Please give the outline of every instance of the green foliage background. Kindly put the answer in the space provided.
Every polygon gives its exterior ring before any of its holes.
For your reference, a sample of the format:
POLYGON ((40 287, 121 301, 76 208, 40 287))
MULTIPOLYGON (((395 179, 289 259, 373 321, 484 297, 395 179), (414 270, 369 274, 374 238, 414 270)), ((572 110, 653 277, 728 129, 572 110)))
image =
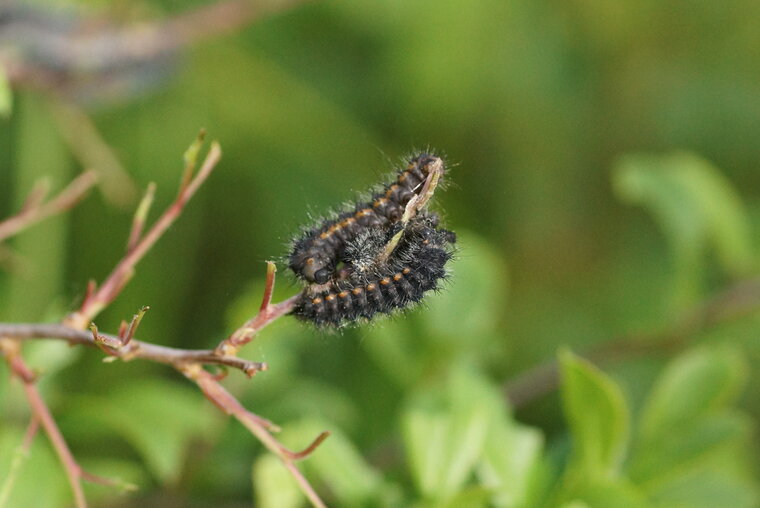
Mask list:
MULTIPOLYGON (((98 320, 99 328, 111 331, 143 305, 152 306, 139 331, 145 340, 178 347, 211 347, 258 309, 266 259, 283 259, 288 241, 309 218, 365 189, 414 148, 434 147, 447 155, 452 185, 434 199, 461 240, 447 289, 413 312, 335 335, 282 318, 242 353, 271 367, 251 381, 233 372, 225 382, 251 410, 283 425, 282 442, 297 450, 324 428, 335 433, 303 466, 329 504, 339 506, 695 506, 760 506, 757 451, 760 315, 755 308, 686 337, 685 344, 649 343, 650 353, 595 367, 579 356, 592 345, 671 328, 708 296, 757 272, 760 222, 760 7, 757 1, 603 0, 535 1, 330 0, 310 3, 190 50, 172 78, 154 92, 92 110, 96 125, 141 189, 154 180, 158 185, 156 211, 171 201, 181 172, 181 154, 201 126, 222 143, 224 161, 178 222, 141 265, 125 292, 98 320), (508 406, 502 386, 526 368, 559 358, 562 389, 516 410, 508 406)), ((173 370, 143 362, 102 364, 100 352, 50 343, 28 344, 25 356, 44 374, 39 383, 77 457, 92 471, 139 484, 140 491, 121 496, 101 486, 87 487, 97 506, 129 506, 298 506, 304 503, 284 469, 243 428, 222 416, 173 370)), ((101 280, 123 252, 133 207, 113 205, 96 193, 70 213, 39 225, 9 242, 19 260, 0 271, 0 321, 56 321, 78 303, 90 278, 101 280)), ((16 211, 35 180, 45 175, 59 188, 80 170, 63 141, 45 98, 29 91, 15 91, 10 116, 0 122, 0 217, 16 211)), ((9 506, 65 507, 72 503, 65 479, 44 437, 38 437, 13 486, 9 506)), ((0 486, 9 471, 29 418, 20 388, 0 369, 0 486)), ((184 11, 187 3, 141 2, 142 15, 156 17, 184 11)), ((277 299, 298 291, 281 265, 277 299)))

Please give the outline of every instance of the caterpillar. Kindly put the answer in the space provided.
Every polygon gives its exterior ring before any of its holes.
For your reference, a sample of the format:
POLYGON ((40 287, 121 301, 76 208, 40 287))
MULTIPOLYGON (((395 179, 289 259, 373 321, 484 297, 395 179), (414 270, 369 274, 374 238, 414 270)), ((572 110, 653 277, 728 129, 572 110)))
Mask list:
POLYGON ((289 262, 290 269, 300 278, 308 283, 324 284, 336 277, 338 265, 346 261, 344 257, 346 245, 369 228, 387 228, 400 221, 404 215, 406 207, 415 196, 419 199, 419 208, 422 208, 431 195, 439 176, 445 171, 442 159, 433 154, 423 153, 410 159, 406 168, 397 172, 396 178, 391 182, 384 185, 367 200, 358 202, 351 209, 323 222, 316 227, 308 230, 293 242, 289 262), (431 176, 435 176, 434 183, 428 192, 427 182, 431 182, 431 176))
POLYGON ((398 243, 389 257, 385 260, 377 256, 384 246, 388 232, 376 227, 362 231, 356 238, 348 243, 346 250, 348 256, 346 268, 335 278, 324 284, 308 286, 301 294, 292 312, 299 319, 312 322, 318 326, 339 326, 361 320, 371 320, 377 313, 388 314, 420 301, 426 292, 439 289, 439 282, 448 276, 444 265, 452 258, 452 247, 456 240, 454 232, 436 228, 437 220, 427 216, 417 216, 408 222, 398 243))

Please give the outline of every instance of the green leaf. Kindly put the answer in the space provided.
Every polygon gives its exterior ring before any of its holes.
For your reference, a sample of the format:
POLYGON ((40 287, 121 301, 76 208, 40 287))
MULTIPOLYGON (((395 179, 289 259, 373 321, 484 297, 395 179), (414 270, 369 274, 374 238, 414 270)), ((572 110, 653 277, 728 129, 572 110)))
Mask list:
POLYGON ((305 499, 293 477, 288 471, 280 459, 273 454, 264 454, 254 464, 252 470, 253 489, 255 496, 255 506, 263 508, 296 508, 303 505, 305 499))
POLYGON ((531 489, 535 487, 534 478, 540 463, 543 437, 539 431, 519 425, 507 418, 494 423, 489 431, 484 447, 483 461, 478 471, 483 483, 491 488, 493 504, 497 506, 526 506, 531 494, 531 489))
POLYGON ((0 117, 9 118, 11 115, 13 107, 13 97, 11 87, 4 69, 1 65, 0 68, 0 117))
POLYGON ((723 270, 731 276, 742 276, 750 272, 754 264, 751 243, 749 221, 741 200, 727 179, 712 164, 692 154, 679 152, 665 156, 633 155, 625 157, 617 164, 613 177, 613 185, 621 199, 646 207, 660 224, 671 244, 676 270, 674 285, 674 305, 678 307, 689 304, 699 295, 704 271, 706 247, 710 246, 714 249, 723 270))
POLYGON ((491 493, 488 489, 481 487, 470 487, 461 490, 455 494, 452 498, 441 504, 441 508, 458 508, 462 507, 475 508, 483 507, 484 508, 488 508, 492 506, 490 502, 491 497, 491 493))
POLYGON ((75 348, 62 341, 48 340, 50 341, 32 341, 24 347, 24 354, 25 360, 37 370, 46 376, 46 377, 58 372, 73 363, 83 355, 83 348, 75 348))
POLYGON ((363 345, 372 358, 384 371, 389 378, 403 387, 412 386, 423 375, 426 364, 426 360, 429 356, 424 346, 416 336, 408 320, 395 320, 383 324, 382 326, 366 327, 361 330, 363 338, 363 345))
POLYGON ((182 473, 186 450, 191 439, 210 434, 212 426, 217 420, 216 412, 200 394, 180 385, 166 381, 152 380, 148 381, 133 381, 110 392, 107 397, 81 397, 70 411, 77 414, 74 419, 85 422, 85 428, 100 425, 120 435, 136 449, 155 476, 164 483, 176 482, 182 473))
POLYGON ((422 318, 430 331, 431 336, 447 340, 461 348, 471 351, 479 346, 488 346, 491 342, 492 335, 502 316, 509 284, 504 262, 485 241, 470 233, 457 231, 457 244, 460 255, 451 263, 451 277, 439 294, 430 295, 427 308, 422 311, 422 318))
POLYGON ((643 409, 641 428, 642 438, 648 439, 660 434, 676 432, 680 433, 686 426, 696 424, 699 418, 727 407, 734 402, 746 382, 748 367, 738 352, 727 348, 699 348, 691 351, 672 361, 658 380, 643 409))
POLYGON ((649 497, 654 507, 661 508, 678 507, 701 508, 712 508, 722 506, 737 508, 745 508, 756 507, 760 502, 760 491, 756 483, 746 479, 742 479, 719 470, 701 470, 680 477, 649 497))
POLYGON ((633 485, 624 480, 619 479, 612 481, 593 482, 590 484, 574 490, 572 494, 572 500, 562 505, 567 508, 635 508, 639 507, 644 508, 648 508, 651 506, 642 492, 633 485))
POLYGON ((360 332, 366 338, 364 342, 374 361, 385 370, 387 374, 401 386, 406 387, 416 383, 426 373, 440 366, 443 370, 454 361, 461 361, 465 358, 491 359, 495 348, 504 343, 494 337, 502 318, 508 284, 504 263, 482 239, 470 233, 458 231, 458 249, 461 254, 455 257, 450 266, 451 277, 443 283, 441 291, 428 295, 420 307, 412 311, 419 319, 409 319, 412 315, 404 315, 402 319, 388 321, 377 327, 364 327, 360 332), (423 333, 419 333, 419 323, 424 326, 423 333))
POLYGON ((24 453, 21 447, 24 437, 24 429, 16 429, 6 422, 0 427, 0 504, 5 508, 9 508, 33 506, 52 507, 70 506, 72 502, 72 495, 60 463, 43 435, 37 435, 28 453, 24 453))
POLYGON ((673 477, 703 466, 724 449, 746 441, 750 435, 751 427, 746 419, 735 415, 727 414, 703 418, 691 425, 672 428, 670 433, 664 434, 655 439, 644 441, 637 446, 633 452, 629 470, 632 479, 649 488, 667 481, 673 477))
POLYGON ((481 459, 486 438, 493 421, 494 401, 489 394, 492 389, 475 371, 463 367, 451 372, 445 392, 435 387, 416 396, 402 417, 402 426, 407 456, 418 491, 427 498, 442 501, 447 499, 459 492, 473 472, 476 465, 481 459))
POLYGON ((613 478, 618 474, 620 465, 626 451, 629 434, 629 416, 627 407, 620 388, 609 378, 593 365, 569 352, 560 353, 561 376, 562 380, 561 390, 564 412, 569 425, 573 444, 573 459, 571 467, 574 473, 580 475, 586 481, 613 478))
POLYGON ((291 449, 303 448, 315 439, 322 431, 329 430, 331 434, 302 464, 305 469, 318 477, 329 489, 342 506, 356 506, 378 496, 383 484, 381 475, 366 463, 356 447, 344 433, 326 421, 314 419, 304 421, 298 424, 287 426, 283 432, 282 443, 299 443, 295 445, 290 445, 291 449))

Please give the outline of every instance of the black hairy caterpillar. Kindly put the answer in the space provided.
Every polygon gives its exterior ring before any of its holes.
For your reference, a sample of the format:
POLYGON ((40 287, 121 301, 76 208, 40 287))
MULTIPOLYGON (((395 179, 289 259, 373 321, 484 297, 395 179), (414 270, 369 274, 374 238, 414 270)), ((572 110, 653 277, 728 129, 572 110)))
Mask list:
POLYGON ((369 228, 388 228, 401 221, 408 204, 416 197, 419 202, 417 206, 421 209, 429 198, 439 177, 444 171, 443 161, 435 155, 423 153, 412 158, 406 168, 398 172, 394 181, 383 186, 366 201, 359 202, 350 210, 339 214, 335 217, 324 221, 316 227, 307 231, 294 242, 289 259, 289 266, 298 277, 309 283, 324 284, 336 277, 339 264, 346 262, 345 255, 346 246, 369 228), (431 182, 431 175, 436 175, 432 187, 425 182, 431 182))
POLYGON ((379 313, 387 314, 421 300, 426 292, 439 289, 439 282, 447 276, 445 265, 451 259, 455 233, 436 228, 437 220, 424 216, 417 216, 408 222, 399 241, 388 259, 383 259, 376 255, 383 247, 388 233, 379 228, 368 229, 360 233, 347 249, 350 255, 360 257, 365 261, 359 264, 354 257, 337 278, 325 284, 308 286, 301 295, 292 312, 299 319, 313 322, 319 326, 337 326, 363 319, 369 320, 379 313))

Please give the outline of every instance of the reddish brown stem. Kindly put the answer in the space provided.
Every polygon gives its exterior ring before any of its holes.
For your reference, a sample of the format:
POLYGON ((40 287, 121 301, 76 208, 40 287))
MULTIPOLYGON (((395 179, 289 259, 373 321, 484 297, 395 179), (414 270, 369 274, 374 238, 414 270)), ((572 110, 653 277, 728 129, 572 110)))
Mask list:
POLYGON ((22 381, 25 394, 33 414, 33 418, 42 426, 51 442, 63 466, 72 490, 77 508, 86 508, 87 504, 81 484, 82 470, 70 450, 51 413, 38 391, 34 383, 34 378, 29 368, 23 361, 19 353, 19 346, 8 339, 0 339, 4 341, 0 348, 4 353, 12 373, 22 381))
MULTIPOLYGON (((267 369, 267 364, 258 362, 253 362, 236 357, 220 355, 214 350, 194 350, 173 348, 133 339, 125 347, 109 349, 108 354, 126 361, 134 359, 140 359, 173 365, 185 363, 192 363, 221 365, 240 370, 250 377, 257 372, 267 369)), ((105 344, 117 344, 122 340, 119 336, 97 332, 97 335, 103 339, 97 343, 90 329, 86 331, 59 324, 21 323, 16 324, 0 323, 0 337, 10 337, 22 340, 41 339, 60 339, 65 340, 72 344, 80 344, 99 348, 105 344)))
POLYGON ((90 170, 81 174, 66 186, 58 195, 46 203, 42 203, 39 192, 39 188, 33 191, 23 208, 18 214, 0 222, 0 242, 28 227, 42 220, 66 210, 75 205, 96 182, 96 174, 90 170))
POLYGON ((100 287, 90 297, 85 299, 79 311, 71 314, 65 320, 66 324, 79 329, 83 329, 87 327, 94 317, 116 298, 133 274, 135 266, 166 231, 177 219, 187 203, 211 173, 221 158, 221 149, 217 143, 213 143, 198 173, 179 194, 176 199, 149 230, 133 247, 116 266, 100 287))
POLYGON ((274 290, 276 267, 273 262, 268 260, 265 287, 259 311, 256 315, 239 328, 217 346, 216 351, 221 355, 229 355, 234 356, 239 350, 243 346, 251 341, 259 331, 275 320, 291 311, 298 298, 298 294, 278 304, 271 304, 272 295, 274 290))
POLYGON ((322 508, 326 506, 295 464, 295 460, 305 458, 317 448, 330 433, 322 432, 303 452, 292 452, 280 444, 267 430, 266 421, 244 408, 235 397, 231 394, 214 379, 213 375, 196 365, 188 365, 181 369, 184 375, 195 382, 207 397, 218 407, 238 420, 272 452, 279 456, 285 467, 289 470, 301 489, 313 506, 322 508))

